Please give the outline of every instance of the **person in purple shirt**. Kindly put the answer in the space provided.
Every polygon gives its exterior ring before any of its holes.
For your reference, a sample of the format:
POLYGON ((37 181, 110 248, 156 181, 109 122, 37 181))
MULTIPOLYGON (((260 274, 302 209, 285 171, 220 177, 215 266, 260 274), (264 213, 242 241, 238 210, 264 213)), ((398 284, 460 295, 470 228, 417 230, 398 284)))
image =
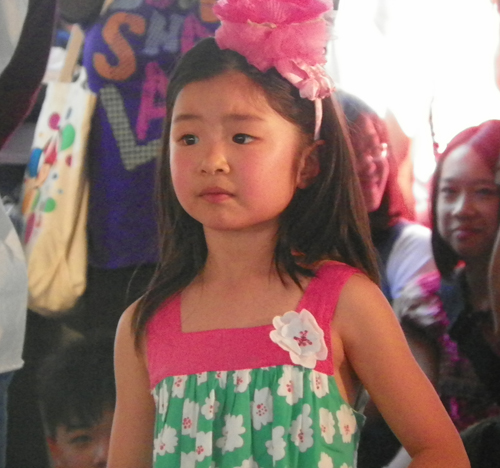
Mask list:
POLYGON ((102 12, 103 0, 61 0, 61 16, 67 21, 80 23, 85 29, 86 37, 83 54, 83 63, 88 73, 90 89, 99 96, 93 120, 88 153, 90 188, 88 228, 89 240, 89 263, 87 289, 83 299, 83 306, 74 313, 72 326, 84 332, 102 327, 114 329, 123 310, 143 293, 154 272, 158 258, 158 243, 153 199, 156 158, 161 151, 160 139, 166 114, 165 97, 169 76, 180 56, 200 40, 213 35, 219 24, 211 9, 214 0, 115 0, 102 12))

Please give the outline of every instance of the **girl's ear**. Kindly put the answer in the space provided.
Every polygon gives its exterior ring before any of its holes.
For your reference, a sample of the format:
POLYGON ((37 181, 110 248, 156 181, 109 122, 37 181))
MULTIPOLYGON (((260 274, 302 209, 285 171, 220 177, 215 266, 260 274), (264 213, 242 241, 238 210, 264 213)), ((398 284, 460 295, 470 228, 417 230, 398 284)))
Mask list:
POLYGON ((318 140, 311 145, 305 148, 301 156, 299 170, 297 174, 297 188, 304 189, 308 187, 314 180, 319 173, 320 169, 319 159, 317 151, 318 147, 324 144, 324 140, 318 140))

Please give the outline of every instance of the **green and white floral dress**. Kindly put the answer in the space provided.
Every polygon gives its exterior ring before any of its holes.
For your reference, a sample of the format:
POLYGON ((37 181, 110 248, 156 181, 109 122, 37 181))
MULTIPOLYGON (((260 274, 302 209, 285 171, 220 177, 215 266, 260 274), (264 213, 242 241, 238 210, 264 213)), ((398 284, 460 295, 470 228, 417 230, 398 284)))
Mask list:
POLYGON ((346 281, 356 270, 343 264, 331 262, 322 266, 307 288, 297 309, 275 318, 272 325, 239 329, 221 329, 191 333, 182 333, 180 318, 180 295, 175 296, 164 305, 150 322, 147 334, 148 363, 153 395, 156 403, 156 419, 154 437, 154 468, 161 468, 296 468, 355 468, 360 428, 364 420, 340 395, 335 379, 331 351, 330 327, 339 294, 346 281))

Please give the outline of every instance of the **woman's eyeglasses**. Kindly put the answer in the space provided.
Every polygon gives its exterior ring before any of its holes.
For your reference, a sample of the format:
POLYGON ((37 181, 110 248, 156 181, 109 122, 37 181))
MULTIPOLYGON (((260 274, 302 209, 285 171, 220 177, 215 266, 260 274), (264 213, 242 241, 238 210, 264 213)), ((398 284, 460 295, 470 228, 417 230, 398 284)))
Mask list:
POLYGON ((360 151, 356 152, 358 157, 365 156, 371 156, 373 160, 381 160, 386 158, 387 156, 388 147, 387 143, 382 143, 379 145, 368 145, 360 151))

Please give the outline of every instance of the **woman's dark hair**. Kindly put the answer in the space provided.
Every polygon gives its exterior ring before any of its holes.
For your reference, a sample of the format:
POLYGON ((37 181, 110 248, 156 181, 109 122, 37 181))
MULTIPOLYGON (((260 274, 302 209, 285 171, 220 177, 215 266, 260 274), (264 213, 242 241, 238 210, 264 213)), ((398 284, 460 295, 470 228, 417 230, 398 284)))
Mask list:
POLYGON ((450 278, 454 270, 461 259, 440 234, 437 227, 437 206, 439 191, 439 184, 441 176, 443 163, 449 154, 462 145, 466 145, 473 148, 494 173, 500 152, 500 120, 489 120, 478 126, 467 128, 455 136, 449 143, 444 151, 438 158, 431 186, 431 211, 432 233, 432 245, 433 253, 436 265, 441 275, 445 278, 450 278))
POLYGON ((412 217, 404 201, 404 198, 397 179, 398 169, 398 165, 393 153, 389 138, 387 127, 384 121, 372 108, 358 97, 343 91, 338 91, 337 97, 342 107, 346 121, 351 141, 354 141, 362 135, 361 122, 360 118, 363 117, 370 119, 374 126, 381 143, 387 143, 387 160, 389 164, 389 172, 387 181, 379 208, 374 211, 369 213, 370 226, 372 237, 375 243, 388 234, 388 230, 398 222, 402 217, 411 219, 412 217))
MULTIPOLYGON (((185 288, 203 269, 207 256, 207 248, 202 225, 186 213, 180 204, 173 189, 169 161, 169 137, 173 108, 178 95, 187 84, 211 79, 231 71, 241 72, 263 90, 270 106, 284 118, 297 126, 312 144, 315 124, 315 107, 312 101, 301 98, 297 89, 280 75, 274 68, 264 73, 249 64, 243 56, 233 51, 219 49, 214 39, 210 38, 200 42, 181 59, 171 78, 167 93, 167 112, 163 151, 158 163, 157 191, 161 248, 160 263, 148 290, 136 307, 133 322, 137 344, 145 329, 147 322, 165 300, 185 288)), ((320 173, 308 188, 297 190, 290 204, 280 217, 274 260, 280 275, 289 275, 298 285, 300 275, 313 276, 314 265, 319 261, 329 259, 341 261, 356 267, 378 283, 378 269, 368 227, 368 222, 348 145, 332 99, 323 99, 323 116, 320 137, 325 143, 317 149, 320 166, 320 173)))

